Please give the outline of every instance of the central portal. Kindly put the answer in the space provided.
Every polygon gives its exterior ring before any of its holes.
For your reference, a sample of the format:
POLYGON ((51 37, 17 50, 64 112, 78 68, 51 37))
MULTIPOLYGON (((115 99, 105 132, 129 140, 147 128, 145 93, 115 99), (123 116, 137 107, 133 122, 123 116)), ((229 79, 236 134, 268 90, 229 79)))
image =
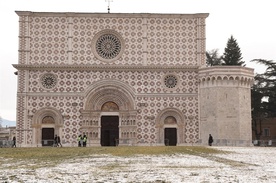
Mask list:
POLYGON ((117 116, 102 116, 101 119, 101 146, 117 146, 119 142, 119 117, 117 116))

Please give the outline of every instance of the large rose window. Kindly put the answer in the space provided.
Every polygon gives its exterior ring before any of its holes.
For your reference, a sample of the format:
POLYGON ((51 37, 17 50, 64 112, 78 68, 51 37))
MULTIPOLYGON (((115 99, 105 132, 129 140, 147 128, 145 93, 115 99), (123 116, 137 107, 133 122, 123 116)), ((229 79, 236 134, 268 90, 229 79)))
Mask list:
POLYGON ((96 50, 99 56, 100 56, 105 59, 112 59, 116 57, 120 52, 121 48, 121 44, 119 39, 114 35, 110 34, 105 34, 101 36, 100 36, 97 41, 95 47, 96 45, 96 50))
POLYGON ((100 32, 95 35, 92 41, 92 50, 94 54, 99 60, 106 61, 113 61, 119 59, 123 52, 124 46, 124 42, 120 34, 112 30, 105 30, 100 32))

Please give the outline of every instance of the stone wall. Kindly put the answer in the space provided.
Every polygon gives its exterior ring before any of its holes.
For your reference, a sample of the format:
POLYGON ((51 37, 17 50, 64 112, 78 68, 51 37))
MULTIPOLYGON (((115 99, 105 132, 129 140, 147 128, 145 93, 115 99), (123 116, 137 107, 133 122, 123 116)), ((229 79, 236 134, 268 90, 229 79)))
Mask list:
POLYGON ((238 146, 249 145, 252 143, 251 122, 251 97, 250 90, 253 80, 253 69, 237 66, 218 66, 216 67, 204 68, 199 71, 200 89, 200 136, 203 144, 208 144, 208 138, 210 133, 213 136, 215 145, 229 145, 238 146))

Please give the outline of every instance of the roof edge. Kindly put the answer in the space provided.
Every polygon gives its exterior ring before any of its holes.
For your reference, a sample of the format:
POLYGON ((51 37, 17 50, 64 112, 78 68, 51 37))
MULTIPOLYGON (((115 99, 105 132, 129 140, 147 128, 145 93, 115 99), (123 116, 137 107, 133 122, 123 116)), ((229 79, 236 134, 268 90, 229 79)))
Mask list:
POLYGON ((56 16, 69 17, 73 16, 80 17, 102 17, 109 18, 116 17, 116 18, 120 17, 124 17, 143 18, 157 18, 161 16, 163 17, 172 18, 207 18, 209 15, 209 13, 204 13, 184 14, 176 14, 148 13, 101 13, 81 12, 41 12, 23 11, 15 11, 15 13, 19 16, 56 16))

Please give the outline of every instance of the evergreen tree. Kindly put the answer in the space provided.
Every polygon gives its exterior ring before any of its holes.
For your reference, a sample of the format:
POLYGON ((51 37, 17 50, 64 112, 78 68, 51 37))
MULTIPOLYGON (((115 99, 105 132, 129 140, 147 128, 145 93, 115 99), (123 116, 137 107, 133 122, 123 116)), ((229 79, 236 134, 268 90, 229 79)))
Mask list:
POLYGON ((260 136, 262 135, 262 122, 266 120, 267 116, 267 109, 266 111, 267 106, 267 102, 262 99, 265 97, 265 96, 263 88, 263 84, 264 78, 262 74, 257 74, 254 78, 254 83, 251 89, 251 106, 252 126, 252 130, 255 134, 256 139, 259 140, 260 140, 260 136))
POLYGON ((222 58, 224 62, 223 66, 224 65, 236 65, 245 66, 244 61, 240 61, 242 60, 242 54, 237 42, 232 35, 231 36, 228 40, 227 45, 225 49, 225 51, 222 58))
POLYGON ((210 51, 206 51, 206 65, 209 66, 222 65, 222 56, 219 56, 218 51, 218 49, 214 49, 210 51))
POLYGON ((261 76, 260 74, 258 75, 261 79, 260 80, 260 86, 259 91, 263 93, 264 96, 268 98, 266 106, 266 110, 268 114, 268 117, 276 117, 276 74, 276 65, 275 61, 259 59, 254 59, 253 62, 255 62, 263 64, 268 67, 267 68, 266 71, 261 76))

